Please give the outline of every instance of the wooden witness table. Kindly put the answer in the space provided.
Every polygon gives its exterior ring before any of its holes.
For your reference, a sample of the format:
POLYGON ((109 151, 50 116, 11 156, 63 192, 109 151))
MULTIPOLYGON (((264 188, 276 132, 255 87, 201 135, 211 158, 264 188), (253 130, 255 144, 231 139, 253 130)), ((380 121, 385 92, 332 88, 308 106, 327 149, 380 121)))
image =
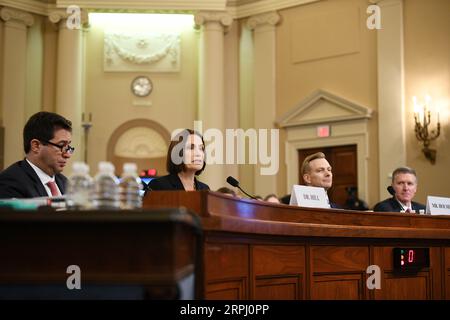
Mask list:
POLYGON ((24 212, 1 208, 0 216, 0 299, 78 299, 89 300, 104 299, 109 300, 122 299, 131 300, 154 299, 191 299, 201 297, 201 292, 195 292, 195 288, 201 288, 195 281, 202 281, 194 276, 200 272, 195 269, 201 262, 201 231, 198 217, 182 209, 134 210, 120 210, 65 211, 43 210, 24 212), (74 279, 78 272, 79 288, 73 288, 78 283, 74 279))
POLYGON ((398 213, 381 213, 326 209, 303 208, 245 199, 238 199, 214 192, 153 191, 144 198, 144 208, 185 207, 200 217, 204 234, 203 263, 204 298, 209 299, 373 299, 450 299, 450 216, 432 216, 398 213), (415 272, 403 273, 394 272, 392 249, 397 247, 406 248, 429 248, 430 265, 415 272), (369 289, 365 282, 373 272, 367 273, 367 267, 376 264, 380 269, 380 289, 369 289))

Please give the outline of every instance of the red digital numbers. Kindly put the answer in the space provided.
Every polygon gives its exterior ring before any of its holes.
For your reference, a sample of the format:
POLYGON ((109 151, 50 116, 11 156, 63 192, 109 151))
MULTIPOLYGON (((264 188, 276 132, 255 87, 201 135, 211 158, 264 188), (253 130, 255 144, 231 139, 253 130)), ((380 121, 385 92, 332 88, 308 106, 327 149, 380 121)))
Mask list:
POLYGON ((408 263, 410 263, 414 262, 414 250, 408 250, 408 263))

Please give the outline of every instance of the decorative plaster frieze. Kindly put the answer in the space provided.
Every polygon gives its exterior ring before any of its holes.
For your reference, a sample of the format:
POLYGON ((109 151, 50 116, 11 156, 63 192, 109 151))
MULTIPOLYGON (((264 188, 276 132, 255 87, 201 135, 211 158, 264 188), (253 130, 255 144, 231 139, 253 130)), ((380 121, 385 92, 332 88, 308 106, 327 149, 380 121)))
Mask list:
POLYGON ((180 65, 180 33, 135 32, 125 32, 105 30, 104 41, 104 71, 138 71, 144 68, 148 71, 163 72, 175 72, 179 71, 180 65))
POLYGON ((14 22, 23 24, 28 27, 32 26, 34 22, 34 19, 32 15, 28 13, 21 10, 14 9, 6 7, 3 7, 0 11, 0 18, 6 22, 14 21, 14 22))
POLYGON ((274 26, 279 22, 281 17, 280 16, 277 12, 268 12, 270 13, 265 13, 250 17, 247 22, 247 26, 252 30, 258 27, 259 26, 265 25, 274 26))

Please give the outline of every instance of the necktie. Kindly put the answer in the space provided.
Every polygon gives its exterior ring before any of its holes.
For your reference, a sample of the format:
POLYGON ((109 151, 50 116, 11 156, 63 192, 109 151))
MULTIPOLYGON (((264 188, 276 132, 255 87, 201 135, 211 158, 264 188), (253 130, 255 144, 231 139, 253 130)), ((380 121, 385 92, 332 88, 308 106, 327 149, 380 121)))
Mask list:
POLYGON ((51 181, 47 182, 47 184, 51 191, 52 196, 58 196, 59 194, 57 186, 55 182, 54 181, 51 181))
POLYGON ((405 213, 411 213, 410 207, 409 209, 408 207, 405 211, 405 213))

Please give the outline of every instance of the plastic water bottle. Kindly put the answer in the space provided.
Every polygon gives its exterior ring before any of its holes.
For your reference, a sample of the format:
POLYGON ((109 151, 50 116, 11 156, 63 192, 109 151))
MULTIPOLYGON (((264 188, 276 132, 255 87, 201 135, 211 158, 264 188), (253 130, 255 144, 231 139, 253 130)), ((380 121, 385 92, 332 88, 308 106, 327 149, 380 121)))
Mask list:
POLYGON ((137 167, 135 163, 125 163, 123 166, 123 172, 120 184, 119 183, 120 195, 120 207, 123 209, 134 209, 142 207, 142 200, 140 192, 143 188, 142 183, 137 173, 137 167))
POLYGON ((72 174, 69 178, 68 183, 68 187, 66 197, 67 207, 75 209, 86 209, 90 208, 92 204, 91 199, 93 187, 93 181, 89 174, 89 167, 86 163, 82 162, 74 162, 72 168, 72 174))
POLYGON ((119 186, 118 188, 119 181, 114 172, 115 168, 113 164, 109 162, 101 161, 98 166, 99 170, 97 174, 94 179, 94 193, 93 206, 98 209, 119 209, 120 205, 119 198, 119 186))

